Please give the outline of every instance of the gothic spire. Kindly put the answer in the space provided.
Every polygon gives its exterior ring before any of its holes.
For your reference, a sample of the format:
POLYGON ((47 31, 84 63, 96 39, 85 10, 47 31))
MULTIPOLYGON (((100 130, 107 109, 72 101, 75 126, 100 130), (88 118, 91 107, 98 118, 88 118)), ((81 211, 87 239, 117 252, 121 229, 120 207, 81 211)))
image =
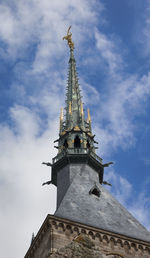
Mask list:
POLYGON ((94 167, 99 175, 100 182, 104 181, 103 180, 103 172, 102 159, 96 155, 95 150, 98 148, 94 145, 98 143, 94 139, 95 135, 92 134, 91 121, 90 113, 88 108, 87 117, 85 121, 83 104, 78 80, 76 65, 74 54, 74 44, 72 40, 72 34, 70 31, 71 26, 70 26, 65 37, 62 38, 67 41, 70 51, 67 86, 66 89, 66 103, 64 115, 63 114, 63 109, 61 109, 60 118, 60 123, 59 138, 54 142, 58 142, 58 146, 54 146, 59 150, 57 156, 53 158, 52 173, 52 182, 57 185, 57 171, 68 162, 81 162, 89 163, 89 165, 94 167))
POLYGON ((83 119, 84 115, 83 108, 83 104, 81 98, 78 80, 76 68, 76 64, 74 56, 74 52, 72 48, 70 48, 70 49, 69 70, 68 75, 67 94, 66 92, 67 99, 66 97, 66 118, 65 129, 67 130, 73 127, 78 126, 80 129, 80 127, 84 127, 84 121, 83 119))
POLYGON ((71 25, 68 30, 67 34, 63 39, 67 40, 70 51, 69 65, 68 72, 68 77, 66 93, 66 104, 65 111, 66 109, 65 119, 63 120, 62 112, 61 110, 60 121, 60 137, 58 141, 58 145, 59 153, 63 151, 64 149, 66 150, 71 149, 75 151, 80 148, 80 152, 85 152, 85 150, 89 149, 95 152, 94 141, 91 131, 91 121, 89 111, 88 112, 88 118, 86 122, 84 118, 84 113, 83 104, 80 92, 79 84, 78 79, 76 67, 76 63, 74 55, 74 44, 72 41, 72 34, 70 31, 71 25))

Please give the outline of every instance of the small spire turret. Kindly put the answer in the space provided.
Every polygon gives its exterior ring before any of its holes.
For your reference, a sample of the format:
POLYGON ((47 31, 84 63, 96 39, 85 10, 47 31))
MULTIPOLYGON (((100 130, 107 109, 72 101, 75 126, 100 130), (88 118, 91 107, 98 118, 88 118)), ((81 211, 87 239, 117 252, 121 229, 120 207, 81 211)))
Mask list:
POLYGON ((69 115, 72 115, 72 105, 70 100, 69 103, 69 115))
POLYGON ((61 108, 60 119, 60 121, 63 121, 63 108, 61 108))
POLYGON ((91 124, 91 119, 89 107, 87 111, 88 111, 88 119, 87 117, 88 124, 90 122, 91 124))
POLYGON ((84 114, 83 107, 83 103, 81 102, 80 109, 80 113, 82 117, 84 114))
POLYGON ((92 130, 91 125, 91 121, 90 110, 88 108, 87 112, 88 112, 87 122, 89 126, 89 130, 91 133, 92 130))

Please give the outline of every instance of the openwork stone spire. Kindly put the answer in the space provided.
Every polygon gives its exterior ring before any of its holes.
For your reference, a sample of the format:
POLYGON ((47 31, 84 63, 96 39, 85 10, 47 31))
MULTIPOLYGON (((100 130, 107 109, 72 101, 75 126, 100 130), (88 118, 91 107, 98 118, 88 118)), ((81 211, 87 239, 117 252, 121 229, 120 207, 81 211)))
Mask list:
POLYGON ((71 127, 76 126, 80 127, 84 127, 84 119, 83 104, 81 100, 81 98, 78 80, 76 69, 76 64, 74 56, 73 49, 70 49, 69 71, 68 80, 67 90, 66 97, 67 95, 66 104, 66 118, 65 129, 69 129, 71 127))
POLYGON ((76 67, 76 63, 74 55, 74 44, 72 40, 72 34, 70 31, 71 26, 70 26, 65 37, 62 38, 67 41, 70 51, 69 65, 68 72, 68 78, 66 92, 66 100, 65 113, 61 108, 60 119, 60 123, 59 138, 54 142, 58 142, 58 146, 54 146, 59 150, 57 156, 53 158, 52 173, 52 182, 57 186, 57 174, 58 170, 64 166, 69 162, 78 163, 78 162, 83 163, 88 163, 96 169, 99 175, 99 179, 102 184, 103 178, 103 170, 102 159, 96 155, 95 150, 96 148, 95 144, 99 144, 94 140, 95 135, 92 134, 90 112, 88 108, 87 115, 87 119, 85 119, 82 98, 80 93, 80 89, 78 79, 76 67))
POLYGON ((74 44, 72 41, 72 33, 70 33, 70 30, 71 26, 70 26, 67 32, 67 36, 66 36, 62 39, 66 39, 68 43, 68 45, 70 49, 70 55, 69 64, 68 79, 67 90, 66 97, 67 95, 66 104, 66 113, 65 130, 68 130, 76 126, 85 130, 84 117, 83 104, 81 98, 78 80, 76 68, 76 62, 74 56, 74 44))
POLYGON ((72 154, 77 152, 84 153, 90 150, 95 153, 94 138, 91 131, 91 122, 89 110, 88 111, 88 117, 86 121, 84 118, 84 113, 83 104, 80 92, 77 73, 76 68, 76 63, 74 55, 74 44, 72 41, 72 34, 69 32, 71 27, 69 27, 67 34, 63 39, 67 40, 70 51, 69 65, 68 74, 68 78, 66 94, 66 108, 65 106, 66 113, 65 120, 63 120, 62 111, 60 117, 60 135, 58 142, 58 153, 62 153, 65 149, 66 151, 71 150, 72 154))

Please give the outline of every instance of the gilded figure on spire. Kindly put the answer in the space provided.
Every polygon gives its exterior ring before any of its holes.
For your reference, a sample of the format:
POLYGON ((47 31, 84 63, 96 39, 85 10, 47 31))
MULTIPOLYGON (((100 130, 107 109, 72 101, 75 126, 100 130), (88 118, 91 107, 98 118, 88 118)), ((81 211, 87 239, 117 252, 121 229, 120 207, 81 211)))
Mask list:
POLYGON ((71 50, 72 49, 73 51, 74 47, 74 44, 72 40, 72 33, 70 32, 71 26, 69 26, 67 33, 67 35, 63 37, 63 41, 64 39, 67 40, 68 44, 71 50))

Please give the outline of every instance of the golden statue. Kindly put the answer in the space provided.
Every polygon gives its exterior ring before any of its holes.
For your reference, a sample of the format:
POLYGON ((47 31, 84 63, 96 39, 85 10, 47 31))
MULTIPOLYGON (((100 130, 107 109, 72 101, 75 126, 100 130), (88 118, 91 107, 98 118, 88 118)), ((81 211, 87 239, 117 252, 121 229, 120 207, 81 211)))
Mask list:
POLYGON ((67 35, 63 37, 63 41, 64 39, 67 40, 68 44, 70 48, 70 49, 74 49, 74 43, 72 41, 72 33, 70 32, 71 26, 70 26, 67 32, 67 35))

